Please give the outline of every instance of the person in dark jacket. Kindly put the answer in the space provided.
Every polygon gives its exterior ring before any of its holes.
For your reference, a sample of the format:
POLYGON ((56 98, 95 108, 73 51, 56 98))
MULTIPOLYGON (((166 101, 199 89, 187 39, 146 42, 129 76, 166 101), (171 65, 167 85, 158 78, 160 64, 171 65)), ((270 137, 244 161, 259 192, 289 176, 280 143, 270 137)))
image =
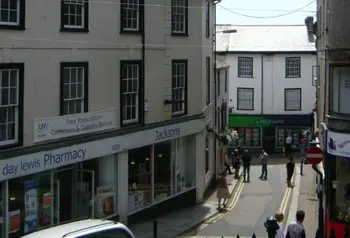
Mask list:
POLYGON ((251 157, 248 153, 248 150, 245 150, 242 156, 243 168, 244 183, 245 182, 250 182, 250 169, 251 161, 251 157))
POLYGON ((290 156, 289 160, 286 165, 287 173, 287 181, 288 187, 292 187, 291 179, 292 179, 294 172, 295 168, 295 164, 292 156, 291 158, 290 156))

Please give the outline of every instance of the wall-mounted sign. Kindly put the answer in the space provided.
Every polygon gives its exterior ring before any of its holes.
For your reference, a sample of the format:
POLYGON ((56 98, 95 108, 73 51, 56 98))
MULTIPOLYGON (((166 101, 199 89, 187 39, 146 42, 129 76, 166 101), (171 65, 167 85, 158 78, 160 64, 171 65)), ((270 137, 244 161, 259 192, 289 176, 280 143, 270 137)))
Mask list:
POLYGON ((312 123, 312 114, 308 114, 304 115, 229 115, 229 127, 265 127, 286 126, 300 126, 311 127, 312 123))
POLYGON ((350 134, 346 134, 336 133, 328 130, 327 135, 327 151, 328 153, 336 156, 349 157, 350 157, 350 134))
POLYGON ((116 118, 117 114, 115 109, 106 110, 86 113, 63 116, 58 117, 44 118, 34 119, 34 142, 39 142, 63 138, 101 131, 108 130, 116 128, 116 118))

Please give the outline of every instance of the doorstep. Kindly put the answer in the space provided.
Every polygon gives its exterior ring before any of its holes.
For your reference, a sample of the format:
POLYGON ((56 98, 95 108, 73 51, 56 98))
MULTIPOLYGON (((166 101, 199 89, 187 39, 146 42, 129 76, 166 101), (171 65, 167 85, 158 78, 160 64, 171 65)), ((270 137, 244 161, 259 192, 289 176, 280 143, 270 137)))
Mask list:
MULTIPOLYGON (((188 230, 197 225, 203 221, 214 215, 218 213, 217 207, 218 205, 216 197, 216 192, 213 192, 208 198, 207 200, 200 204, 187 208, 185 208, 179 211, 174 211, 167 214, 158 217, 158 237, 174 237, 188 230)), ((135 237, 140 238, 153 238, 153 221, 151 220, 143 221, 129 226, 130 230, 134 233, 135 237)), ((239 180, 234 179, 234 175, 228 175, 227 177, 229 192, 232 194, 239 180)))

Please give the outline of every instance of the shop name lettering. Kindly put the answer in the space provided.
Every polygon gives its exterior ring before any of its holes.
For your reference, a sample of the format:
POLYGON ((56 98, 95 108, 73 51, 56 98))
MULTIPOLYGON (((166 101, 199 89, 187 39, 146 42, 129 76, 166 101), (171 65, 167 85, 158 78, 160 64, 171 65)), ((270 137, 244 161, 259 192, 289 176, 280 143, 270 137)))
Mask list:
POLYGON ((156 130, 156 139, 155 139, 156 141, 160 140, 167 139, 178 136, 181 134, 180 128, 177 128, 169 129, 166 128, 162 130, 156 130))
POLYGON ((260 125, 258 124, 284 124, 284 120, 258 120, 257 119, 256 124, 260 125))
POLYGON ((15 175, 22 172, 29 172, 30 170, 48 167, 56 167, 57 165, 61 165, 67 162, 72 162, 76 160, 81 160, 81 161, 85 159, 86 151, 86 149, 77 149, 79 150, 75 150, 61 153, 54 154, 56 153, 48 153, 44 155, 41 159, 35 158, 33 160, 29 161, 20 161, 19 163, 15 164, 7 164, 2 168, 2 172, 3 176, 11 175, 15 175))

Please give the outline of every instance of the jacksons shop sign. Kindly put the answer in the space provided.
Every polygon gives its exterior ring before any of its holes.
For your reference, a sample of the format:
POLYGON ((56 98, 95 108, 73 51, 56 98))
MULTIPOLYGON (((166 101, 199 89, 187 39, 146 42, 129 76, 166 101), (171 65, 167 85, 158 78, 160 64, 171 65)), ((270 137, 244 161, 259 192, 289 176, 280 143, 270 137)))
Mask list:
POLYGON ((229 115, 229 126, 234 127, 260 127, 283 126, 311 126, 313 118, 311 113, 304 115, 229 115))

